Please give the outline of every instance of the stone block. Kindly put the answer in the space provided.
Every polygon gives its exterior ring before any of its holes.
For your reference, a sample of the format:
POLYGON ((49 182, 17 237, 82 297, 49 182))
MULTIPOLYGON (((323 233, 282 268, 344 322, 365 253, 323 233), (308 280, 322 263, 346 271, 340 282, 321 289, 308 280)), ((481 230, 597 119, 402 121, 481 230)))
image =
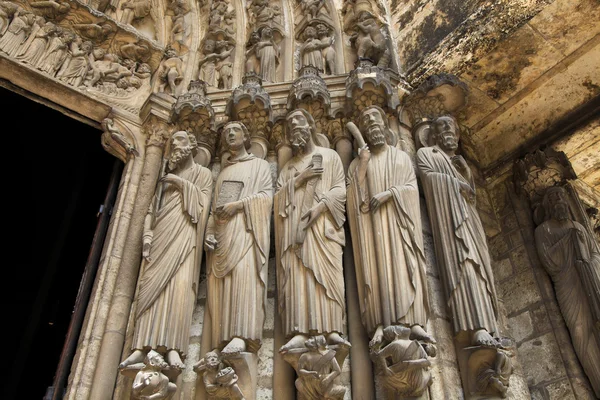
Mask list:
POLYGON ((499 286, 499 293, 503 300, 508 315, 519 313, 522 310, 542 300, 533 272, 532 270, 527 270, 513 276, 513 278, 502 282, 499 286))
POLYGON ((273 355, 274 339, 269 338, 263 339, 261 348, 259 350, 258 355, 257 378, 257 386, 264 388, 272 388, 273 366, 273 355))
POLYGON ((270 334, 266 336, 272 336, 274 328, 275 308, 275 298, 268 298, 267 301, 265 313, 265 319, 263 331, 270 334))
POLYGON ((505 258, 497 261, 492 259, 492 267, 494 275, 496 282, 500 282, 510 277, 513 273, 513 266, 511 262, 510 258, 505 258))
POLYGON ((559 349, 553 334, 549 333, 544 335, 527 341, 518 346, 518 358, 527 374, 528 386, 534 386, 542 382, 560 379, 566 377, 566 372, 562 360, 559 349))
POLYGON ((576 398, 572 390, 571 385, 568 379, 564 379, 557 382, 554 382, 546 386, 546 389, 548 393, 548 400, 575 400, 576 398))
POLYGON ((526 311, 522 313, 512 317, 508 317, 508 322, 509 336, 515 339, 516 342, 519 343, 526 339, 530 337, 534 334, 534 329, 533 320, 529 311, 526 311))
POLYGON ((544 305, 539 305, 541 306, 537 307, 530 311, 534 327, 537 333, 540 334, 546 333, 552 330, 552 326, 550 321, 548 317, 548 311, 544 305))
POLYGON ((510 253, 510 257, 515 272, 521 272, 528 269, 532 268, 532 264, 526 247, 524 246, 519 246, 512 249, 510 253))

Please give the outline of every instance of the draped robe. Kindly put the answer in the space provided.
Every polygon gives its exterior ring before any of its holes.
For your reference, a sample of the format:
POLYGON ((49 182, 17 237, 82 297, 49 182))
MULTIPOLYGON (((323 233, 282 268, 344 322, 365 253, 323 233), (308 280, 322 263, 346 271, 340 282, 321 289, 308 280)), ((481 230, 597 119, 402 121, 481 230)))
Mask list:
POLYGON ((596 395, 600 398, 600 295, 600 253, 594 240, 584 227, 576 221, 569 220, 567 226, 552 226, 554 221, 546 221, 536 229, 535 236, 538 253, 542 263, 552 279, 559 307, 570 333, 573 346, 586 374, 589 378, 596 395), (588 262, 589 268, 578 268, 575 261, 583 259, 588 262))
POLYGON ((346 190, 342 163, 337 153, 333 150, 315 146, 314 152, 293 157, 283 168, 278 179, 274 203, 275 207, 276 250, 279 307, 285 335, 316 333, 345 332, 345 305, 342 254, 342 247, 345 243, 344 231, 346 190), (307 199, 308 204, 313 207, 320 201, 326 205, 326 209, 306 231, 305 239, 301 245, 296 244, 297 228, 301 220, 306 184, 294 189, 294 176, 305 169, 311 163, 313 154, 322 154, 323 174, 318 179, 312 199, 307 199))
POLYGON ((16 15, 13 19, 8 27, 8 29, 0 39, 0 49, 11 57, 15 57, 20 50, 20 46, 24 43, 31 28, 25 15, 16 15))
POLYGON ((248 155, 247 157, 229 165, 222 170, 217 179, 207 233, 214 234, 218 244, 214 251, 207 252, 208 298, 209 311, 212 318, 212 347, 216 348, 227 344, 233 337, 245 338, 251 349, 259 350, 262 335, 266 306, 266 291, 270 236, 270 227, 273 186, 270 167, 267 161, 248 155), (242 201, 244 208, 228 220, 221 219, 213 212, 220 203, 219 198, 223 184, 231 182, 243 184, 238 200, 242 201))
POLYGON ((167 183, 162 194, 162 203, 155 216, 150 254, 150 261, 144 260, 141 269, 141 275, 138 286, 136 321, 132 348, 140 350, 151 348, 160 352, 172 350, 178 351, 183 358, 189 342, 191 320, 196 299, 202 250, 202 242, 208 214, 212 187, 212 176, 208 169, 194 163, 192 167, 175 173, 183 180, 183 191, 167 183))
POLYGON ((359 159, 352 160, 348 174, 348 215, 352 237, 360 306, 362 319, 370 336, 380 324, 384 327, 401 323, 410 326, 416 324, 426 327, 428 308, 426 278, 426 267, 424 255, 417 181, 410 158, 407 154, 394 147, 388 145, 379 153, 372 153, 367 168, 370 170, 362 188, 358 181, 359 159), (392 197, 374 212, 364 208, 373 196, 387 190, 392 193, 392 197), (368 188, 374 188, 374 193, 368 193, 368 188), (374 177, 373 182, 367 182, 369 177, 374 177))
POLYGON ((496 320, 497 310, 497 301, 486 238, 476 207, 465 199, 460 191, 460 182, 468 183, 452 164, 450 157, 438 147, 420 148, 417 154, 417 163, 423 186, 434 239, 436 257, 446 294, 455 332, 470 331, 484 328, 491 333, 498 332, 496 320))

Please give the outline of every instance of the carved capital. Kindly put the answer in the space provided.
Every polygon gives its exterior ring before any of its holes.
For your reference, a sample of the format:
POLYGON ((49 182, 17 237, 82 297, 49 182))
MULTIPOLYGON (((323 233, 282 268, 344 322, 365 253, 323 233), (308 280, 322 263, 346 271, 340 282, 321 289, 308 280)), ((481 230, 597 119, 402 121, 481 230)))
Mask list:
POLYGON ((149 120, 144 124, 143 129, 144 134, 146 137, 146 146, 149 147, 154 146, 159 147, 163 147, 169 138, 171 134, 171 130, 167 122, 155 116, 151 116, 149 120))
POLYGON ((102 121, 103 134, 101 136, 101 142, 104 149, 111 154, 125 162, 126 162, 130 154, 137 157, 139 153, 134 144, 132 138, 127 138, 115 125, 114 119, 107 118, 102 121))

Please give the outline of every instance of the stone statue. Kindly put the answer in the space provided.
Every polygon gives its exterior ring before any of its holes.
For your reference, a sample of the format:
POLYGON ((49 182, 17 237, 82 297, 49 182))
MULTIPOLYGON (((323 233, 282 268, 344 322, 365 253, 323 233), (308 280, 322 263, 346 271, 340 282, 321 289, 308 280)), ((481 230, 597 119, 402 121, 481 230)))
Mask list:
POLYGON ((56 74, 68 57, 68 49, 71 43, 76 39, 76 35, 69 31, 63 30, 57 30, 47 46, 46 50, 39 63, 37 68, 53 76, 56 74))
POLYGON ((71 9, 71 5, 66 1, 56 1, 52 0, 46 1, 43 0, 41 1, 30 2, 31 7, 39 9, 42 14, 48 19, 57 21, 62 19, 71 9))
POLYGON ((275 212, 277 279, 279 295, 279 309, 282 320, 284 334, 292 339, 279 350, 285 352, 295 348, 303 348, 308 334, 324 334, 329 345, 339 344, 350 345, 340 335, 345 332, 345 303, 342 258, 342 247, 345 243, 344 231, 346 194, 343 167, 337 152, 316 145, 316 125, 311 115, 302 108, 289 112, 286 118, 286 135, 295 155, 283 167, 278 179, 274 204, 275 212))
POLYGON ((175 50, 169 47, 168 46, 165 50, 164 56, 158 69, 157 74, 159 81, 156 91, 160 92, 164 92, 171 95, 176 96, 178 95, 178 86, 183 78, 183 62, 175 50))
POLYGON ((70 48, 70 57, 69 61, 64 63, 62 68, 57 74, 57 78, 58 78, 71 85, 77 87, 81 85, 89 70, 93 59, 90 61, 91 53, 93 49, 93 45, 91 41, 82 42, 81 38, 78 38, 72 42, 70 48))
POLYGON ((56 27, 54 23, 50 22, 47 22, 35 32, 34 37, 27 48, 21 50, 21 55, 16 58, 34 67, 37 67, 44 53, 50 37, 52 35, 56 32, 56 27))
POLYGON ((270 229, 273 185, 269 163, 247 152, 250 147, 250 133, 241 122, 229 122, 223 129, 222 141, 231 155, 226 161, 224 169, 220 173, 215 184, 214 197, 206 235, 205 246, 207 253, 208 307, 212 320, 212 348, 223 349, 220 354, 225 357, 247 351, 256 352, 260 346, 265 316, 266 302, 267 265, 269 259, 270 229))
POLYGON ((256 30, 250 34, 250 38, 246 46, 246 50, 245 55, 246 59, 245 68, 245 72, 248 73, 253 72, 257 73, 258 66, 257 45, 260 40, 260 35, 256 30))
POLYGON ((276 82, 276 72, 279 59, 279 49, 273 38, 273 33, 272 29, 268 27, 263 27, 261 34, 260 39, 257 43, 255 49, 256 55, 260 63, 260 75, 264 82, 276 82))
MULTIPOLYGON (((107 53, 103 48, 97 48, 93 50, 91 60, 90 71, 88 74, 88 79, 85 84, 88 87, 92 87, 105 82, 117 83, 123 78, 129 77, 132 75, 131 71, 121 65, 118 61, 118 57, 111 53, 107 53)), ((145 75, 143 72, 140 75, 147 78, 149 66, 141 67, 145 64, 140 64, 141 70, 146 71, 145 75)))
POLYGON ((330 35, 329 28, 324 24, 318 24, 316 27, 318 36, 321 43, 322 55, 323 55, 324 65, 323 72, 327 75, 332 75, 336 74, 336 53, 333 47, 333 36, 330 35))
POLYGON ((303 396, 302 398, 306 400, 343 400, 346 391, 346 388, 336 383, 336 379, 341 373, 341 368, 336 359, 336 350, 330 349, 324 336, 319 335, 312 337, 305 342, 307 351, 300 356, 298 362, 298 377, 295 383, 297 389, 303 396))
POLYGON ((491 335, 498 332, 496 321, 497 309, 496 293, 485 234, 475 204, 475 187, 471 172, 463 157, 456 154, 459 138, 458 124, 452 116, 440 116, 433 122, 433 132, 434 146, 421 148, 417 153, 417 163, 424 190, 434 238, 435 250, 440 273, 448 300, 448 305, 455 333, 468 332, 470 346, 484 346, 497 347, 498 343, 491 335))
POLYGON ((312 66, 316 68, 320 71, 324 71, 322 48, 322 44, 317 36, 317 29, 309 25, 304 32, 304 43, 300 47, 300 52, 302 60, 302 66, 312 66))
POLYGON ((596 396, 600 398, 600 251, 597 243, 585 227, 570 217, 567 193, 563 187, 550 187, 544 195, 543 204, 548 219, 535 229, 535 237, 538 254, 553 282, 559 307, 569 331, 575 351, 594 389, 596 396))
POLYGON ((176 385, 170 382, 168 377, 161 370, 167 369, 168 365, 160 354, 151 349, 144 359, 144 365, 135 376, 132 388, 132 398, 142 400, 166 400, 171 399, 177 389, 176 385))
POLYGON ((10 1, 0 1, 0 35, 3 35, 6 31, 10 23, 13 19, 15 15, 18 15, 18 12, 22 12, 24 11, 22 7, 10 1))
POLYGON ((306 18, 311 19, 317 18, 321 9, 325 5, 325 0, 301 0, 301 9, 306 18))
POLYGON ((359 59, 371 59, 378 67, 388 67, 391 58, 386 39, 381 29, 374 16, 369 11, 363 11, 359 13, 355 23, 357 31, 350 39, 354 43, 359 59))
POLYGON ((371 357, 375 365, 377 374, 383 377, 383 386, 401 397, 419 397, 427 388, 431 382, 430 362, 426 351, 418 341, 409 339, 412 333, 410 328, 400 325, 386 327, 383 331, 383 340, 371 349, 371 357))
POLYGON ((35 21, 35 15, 32 13, 24 11, 15 11, 13 18, 4 34, 0 39, 0 50, 11 57, 15 57, 21 49, 20 46, 24 43, 28 36, 35 21))
POLYGON ((203 52, 204 56, 200 59, 199 64, 200 71, 198 79, 205 81, 209 86, 217 87, 218 85, 217 75, 215 70, 216 62, 220 55, 215 52, 215 40, 207 38, 204 43, 203 52))
POLYGON ((232 86, 232 82, 233 64, 231 59, 234 48, 230 43, 225 40, 217 40, 215 47, 216 51, 219 55, 219 59, 215 68, 218 76, 218 87, 222 89, 230 89, 232 86))
POLYGON ((183 360, 188 346, 190 325, 196 300, 205 224, 208 216, 212 184, 211 171, 194 162, 192 153, 196 146, 193 136, 181 130, 173 134, 171 141, 171 151, 167 166, 168 173, 160 179, 156 196, 145 220, 143 240, 143 260, 140 273, 134 334, 132 346, 133 353, 120 364, 120 369, 142 361, 146 353, 151 349, 165 355, 170 368, 179 369, 183 367, 183 360))
POLYGON ((221 360, 219 351, 211 351, 206 354, 204 358, 197 363, 194 368, 197 372, 203 374, 203 380, 206 391, 209 395, 209 399, 219 399, 244 400, 245 398, 237 383, 238 377, 232 368, 224 365, 221 360))
POLYGON ((111 24, 107 23, 102 23, 98 24, 90 23, 85 24, 73 24, 73 28, 79 32, 82 37, 92 40, 98 43, 104 40, 111 34, 116 31, 111 24))
POLYGON ((151 2, 148 0, 129 0, 124 2, 121 6, 123 12, 121 16, 121 22, 127 24, 131 25, 134 19, 142 19, 150 14, 151 8, 151 2))
MULTIPOLYGON (((360 149, 359 157, 351 163, 348 173, 348 214, 352 236, 360 305, 363 323, 372 339, 372 346, 383 340, 383 329, 392 325, 403 325, 411 328, 411 338, 434 343, 434 339, 425 332, 429 307, 427 294, 426 273, 417 182, 410 156, 385 142, 390 133, 384 111, 375 105, 362 110, 359 117, 359 124, 367 144, 360 149)), ((354 124, 349 123, 349 131, 358 136, 359 141, 364 143, 354 124)))

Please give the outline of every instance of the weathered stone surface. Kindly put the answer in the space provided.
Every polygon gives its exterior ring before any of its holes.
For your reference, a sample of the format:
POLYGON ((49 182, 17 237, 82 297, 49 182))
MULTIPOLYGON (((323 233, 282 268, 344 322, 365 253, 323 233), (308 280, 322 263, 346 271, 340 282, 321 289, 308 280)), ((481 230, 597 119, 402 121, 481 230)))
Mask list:
POLYGON ((531 339, 521 344, 518 349, 521 363, 525 372, 527 370, 527 381, 530 386, 534 386, 542 382, 553 380, 567 376, 562 363, 560 352, 556 343, 553 335, 549 333, 537 338, 531 339), (544 359, 544 363, 539 361, 544 359))
POLYGON ((527 270, 515 275, 514 278, 503 282, 499 288, 508 315, 510 315, 526 308, 529 306, 542 300, 537 285, 534 274, 531 270, 527 270))
POLYGON ((508 317, 509 330, 511 337, 515 339, 518 343, 531 336, 534 332, 533 320, 529 311, 526 311, 522 313, 512 317, 508 317))

